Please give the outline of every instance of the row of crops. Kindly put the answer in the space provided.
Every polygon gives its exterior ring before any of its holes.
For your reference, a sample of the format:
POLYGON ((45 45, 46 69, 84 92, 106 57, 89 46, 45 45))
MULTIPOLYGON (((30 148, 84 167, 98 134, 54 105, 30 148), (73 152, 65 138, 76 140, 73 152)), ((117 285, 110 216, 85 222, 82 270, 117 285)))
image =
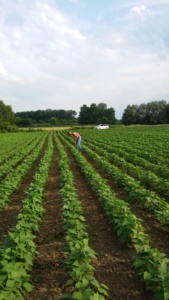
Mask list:
POLYGON ((0 215, 5 209, 6 205, 10 206, 12 194, 19 189, 22 181, 38 157, 41 157, 30 185, 26 189, 22 204, 16 216, 15 225, 11 227, 6 235, 1 237, 0 252, 0 300, 7 299, 24 299, 25 295, 33 290, 31 271, 38 254, 35 241, 37 233, 41 229, 40 225, 44 214, 44 207, 43 198, 52 158, 54 144, 57 149, 59 176, 60 198, 66 246, 64 250, 64 263, 69 279, 64 286, 74 286, 74 290, 63 293, 59 298, 66 299, 100 299, 98 300, 109 299, 109 287, 98 281, 95 275, 95 269, 92 264, 93 259, 97 259, 97 253, 91 248, 89 235, 87 229, 82 207, 75 188, 74 176, 69 163, 69 155, 74 158, 89 186, 104 209, 105 214, 115 230, 120 242, 134 250, 133 265, 147 289, 152 291, 154 299, 161 300, 169 300, 169 253, 161 250, 157 247, 152 247, 151 236, 146 231, 141 221, 132 210, 132 206, 136 204, 145 212, 152 215, 165 233, 169 234, 169 184, 168 180, 169 170, 169 127, 153 127, 140 126, 132 128, 118 127, 103 131, 98 131, 86 129, 81 130, 83 154, 78 153, 73 141, 66 131, 46 132, 29 132, 1 134, 0 163, 0 215), (120 190, 124 191, 126 196, 124 200, 118 197, 101 174, 105 174, 120 190))

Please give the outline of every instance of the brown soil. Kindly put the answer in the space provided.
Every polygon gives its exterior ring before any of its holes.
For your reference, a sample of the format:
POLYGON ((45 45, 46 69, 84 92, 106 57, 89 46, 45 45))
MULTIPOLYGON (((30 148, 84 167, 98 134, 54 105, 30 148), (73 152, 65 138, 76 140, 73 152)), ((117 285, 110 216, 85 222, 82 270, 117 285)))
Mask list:
MULTIPOLYGON (((145 290, 145 286, 132 266, 132 258, 134 254, 134 250, 122 245, 119 241, 112 225, 110 225, 103 209, 97 198, 91 190, 70 152, 65 147, 70 163, 70 167, 73 173, 75 185, 80 200, 82 205, 90 239, 90 246, 95 250, 98 255, 97 259, 93 260, 93 265, 96 269, 95 276, 100 283, 106 284, 109 288, 109 296, 106 300, 149 300, 153 299, 151 292, 145 290)), ((37 249, 39 253, 34 263, 32 274, 32 282, 34 286, 34 290, 25 296, 25 300, 57 300, 65 289, 64 284, 69 277, 62 263, 63 253, 65 244, 63 227, 61 215, 61 200, 59 194, 59 183, 58 160, 57 150, 55 146, 49 173, 48 180, 45 187, 44 204, 45 210, 39 232, 36 239, 37 249)), ((132 209, 139 216, 143 219, 143 224, 152 238, 152 245, 163 250, 163 252, 168 253, 168 246, 166 242, 168 232, 162 230, 153 217, 141 211, 139 207, 135 205, 132 209)), ((11 209, 13 204, 9 202, 8 209, 4 211, 3 217, 5 226, 2 228, 1 233, 11 226, 11 219, 17 214, 17 210, 11 209), (10 210, 14 212, 11 218, 10 212, 6 214, 10 210)), ((113 191, 116 187, 116 196, 125 200, 125 194, 111 182, 113 191)), ((15 198, 19 197, 19 192, 20 191, 20 197, 24 198, 21 187, 15 198)), ((25 177, 25 185, 30 184, 29 177, 25 177)), ((96 167, 92 161, 89 162, 96 167)), ((105 175, 100 173, 103 177, 105 175)))
MULTIPOLYGON (((169 230, 162 227, 162 226, 156 219, 154 215, 152 215, 141 208, 138 203, 136 203, 130 205, 130 209, 140 220, 144 228, 146 233, 150 236, 151 240, 151 245, 153 248, 157 248, 162 252, 166 254, 169 258, 169 230)), ((117 198, 122 199, 122 200, 127 202, 127 193, 116 185, 116 184, 113 180, 109 178, 109 175, 108 175, 104 172, 102 170, 93 160, 86 155, 84 155, 87 160, 92 166, 102 177, 103 178, 107 180, 107 183, 110 187, 117 198)))
POLYGON ((35 261, 32 273, 32 282, 34 286, 34 290, 24 298, 31 300, 38 300, 42 299, 51 300, 58 299, 58 297, 62 292, 64 288, 64 284, 69 278, 61 262, 62 257, 63 259, 64 237, 63 226, 61 216, 61 203, 59 195, 59 175, 58 171, 57 154, 56 146, 55 146, 52 160, 48 178, 45 188, 44 202, 44 206, 45 212, 41 224, 39 234, 38 232, 36 240, 37 248, 39 255, 35 261))
POLYGON ((71 155, 68 150, 66 150, 69 157, 70 167, 74 175, 75 185, 78 195, 78 197, 81 201, 88 230, 90 237, 90 246, 98 253, 98 258, 93 264, 96 270, 95 275, 99 282, 106 284, 109 288, 109 295, 108 299, 117 300, 141 299, 148 300, 152 299, 152 294, 145 291, 145 286, 142 284, 140 279, 133 268, 131 267, 132 263, 133 250, 128 248, 124 245, 121 245, 114 230, 112 225, 110 225, 103 209, 98 201, 98 200, 89 187, 84 177, 80 171, 74 159, 71 155))
POLYGON ((40 154, 33 164, 32 165, 30 169, 26 174, 21 183, 18 189, 9 197, 10 201, 7 203, 2 211, 0 211, 0 243, 4 237, 2 236, 7 234, 8 230, 16 224, 16 217, 22 205, 22 201, 25 197, 25 192, 32 180, 41 159, 44 154, 44 153, 46 146, 46 141, 45 143, 42 150, 40 154))
MULTIPOLYGON (((132 262, 133 250, 128 248, 124 245, 121 245, 113 228, 108 222, 108 220, 98 200, 89 187, 70 152, 66 150, 69 157, 70 167, 74 176, 75 186, 77 190, 78 196, 82 204, 85 218, 90 238, 90 246, 98 253, 98 258, 93 261, 93 265, 96 269, 95 276, 100 283, 106 284, 109 288, 110 296, 106 299, 121 300, 129 300, 133 299, 138 300, 152 300, 152 293, 145 291, 145 287, 132 267, 132 262)), ((68 276, 62 265, 61 260, 63 256, 64 240, 64 236, 60 210, 61 202, 59 195, 57 155, 57 150, 55 149, 49 174, 48 181, 45 188, 45 196, 44 201, 45 211, 41 226, 40 231, 37 237, 37 247, 39 254, 35 262, 32 274, 34 289, 32 293, 29 294, 24 298, 28 300, 41 299, 47 300, 58 299, 60 294, 64 291, 64 284, 68 278, 68 276)))

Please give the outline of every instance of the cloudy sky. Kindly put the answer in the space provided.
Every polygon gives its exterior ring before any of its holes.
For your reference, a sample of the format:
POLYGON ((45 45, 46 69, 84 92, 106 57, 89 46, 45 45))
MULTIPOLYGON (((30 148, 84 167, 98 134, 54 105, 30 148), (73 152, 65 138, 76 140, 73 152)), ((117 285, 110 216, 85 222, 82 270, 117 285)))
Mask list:
POLYGON ((108 108, 112 106, 115 110, 116 119, 120 119, 124 110, 128 104, 140 104, 163 99, 169 103, 169 0, 74 0, 0 0, 0 98, 6 105, 11 105, 14 112, 35 110, 56 109, 75 110, 78 116, 80 109, 85 103, 88 107, 93 103, 106 103, 108 108))

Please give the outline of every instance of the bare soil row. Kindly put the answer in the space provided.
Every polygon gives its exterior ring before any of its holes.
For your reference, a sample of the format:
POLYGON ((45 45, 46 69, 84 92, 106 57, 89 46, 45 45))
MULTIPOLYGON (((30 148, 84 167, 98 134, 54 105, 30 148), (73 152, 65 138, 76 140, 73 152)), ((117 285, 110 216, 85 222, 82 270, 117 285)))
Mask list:
MULTIPOLYGON (((96 270, 95 275, 99 282, 108 285, 110 295, 108 300, 149 300, 153 299, 152 294, 145 289, 145 285, 132 267, 132 258, 134 254, 134 250, 128 248, 124 245, 120 244, 113 226, 109 224, 108 220, 97 198, 92 191, 78 167, 72 155, 66 147, 64 148, 69 158, 71 172, 73 172, 75 185, 79 200, 81 201, 90 238, 90 246, 96 251, 98 255, 97 259, 92 262, 96 270)), ((57 147, 54 142, 54 151, 44 194, 44 205, 45 211, 41 223, 40 230, 37 234, 36 243, 39 254, 35 260, 32 272, 32 282, 34 286, 33 292, 25 296, 25 300, 51 300, 58 299, 60 294, 65 291, 64 284, 69 277, 62 263, 63 253, 65 244, 63 227, 61 213, 61 199, 59 193, 59 182, 58 159, 57 147)), ((38 165, 40 160, 40 155, 38 159, 35 163, 30 171, 25 177, 19 189, 12 195, 10 203, 6 206, 4 211, 0 213, 0 236, 2 237, 15 222, 15 218, 22 204, 21 201, 24 197, 24 191, 31 181, 38 165)), ((143 220, 143 224, 147 232, 152 238, 152 246, 169 255, 168 244, 168 233, 161 229, 159 225, 152 216, 142 211, 136 204, 132 209, 135 214, 143 220)), ((113 181, 107 178, 108 182, 112 189, 121 199, 125 200, 125 193, 118 189, 113 181)), ((105 178, 106 176, 95 164, 95 163, 86 156, 86 160, 89 161, 99 174, 105 178)))

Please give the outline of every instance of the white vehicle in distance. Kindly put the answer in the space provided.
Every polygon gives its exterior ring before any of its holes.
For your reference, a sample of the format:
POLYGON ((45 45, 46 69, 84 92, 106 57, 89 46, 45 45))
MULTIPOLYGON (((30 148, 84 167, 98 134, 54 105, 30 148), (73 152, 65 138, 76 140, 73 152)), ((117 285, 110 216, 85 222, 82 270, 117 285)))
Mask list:
POLYGON ((95 127, 93 128, 96 129, 109 129, 109 126, 106 124, 100 124, 95 127))

